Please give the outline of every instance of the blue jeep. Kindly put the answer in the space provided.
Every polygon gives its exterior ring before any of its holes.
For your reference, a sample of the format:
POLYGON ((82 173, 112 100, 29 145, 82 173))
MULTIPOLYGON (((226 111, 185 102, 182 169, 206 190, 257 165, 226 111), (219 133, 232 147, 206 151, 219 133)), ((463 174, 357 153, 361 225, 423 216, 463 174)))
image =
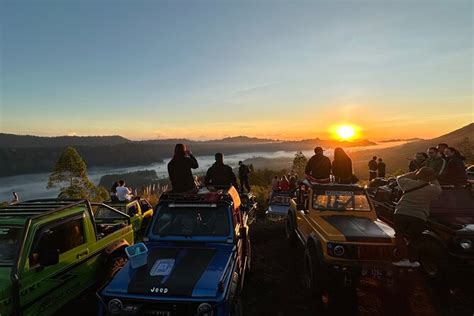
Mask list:
POLYGON ((294 193, 290 191, 272 191, 269 197, 269 203, 268 208, 266 212, 267 217, 277 219, 286 219, 290 205, 290 199, 293 197, 294 193))
POLYGON ((201 316, 242 315, 242 305, 240 295, 243 286, 245 274, 250 262, 250 243, 246 218, 240 210, 240 199, 236 190, 232 187, 224 190, 201 189, 198 193, 189 195, 166 193, 162 194, 144 238, 145 245, 148 250, 145 265, 134 269, 129 261, 113 280, 97 293, 100 300, 99 315, 114 315, 201 316))

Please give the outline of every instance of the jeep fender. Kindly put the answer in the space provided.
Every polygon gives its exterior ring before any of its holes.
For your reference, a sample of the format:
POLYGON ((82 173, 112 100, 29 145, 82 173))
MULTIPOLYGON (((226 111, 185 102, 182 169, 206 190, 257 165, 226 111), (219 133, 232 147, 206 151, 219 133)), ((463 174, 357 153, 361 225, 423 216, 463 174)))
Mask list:
POLYGON ((321 264, 324 258, 322 246, 321 242, 317 236, 313 233, 311 233, 307 240, 306 245, 307 248, 312 247, 314 247, 318 256, 318 260, 319 260, 321 264))
POLYGON ((123 250, 126 247, 130 246, 129 242, 124 239, 115 242, 105 248, 105 253, 109 256, 114 253, 114 252, 123 250))

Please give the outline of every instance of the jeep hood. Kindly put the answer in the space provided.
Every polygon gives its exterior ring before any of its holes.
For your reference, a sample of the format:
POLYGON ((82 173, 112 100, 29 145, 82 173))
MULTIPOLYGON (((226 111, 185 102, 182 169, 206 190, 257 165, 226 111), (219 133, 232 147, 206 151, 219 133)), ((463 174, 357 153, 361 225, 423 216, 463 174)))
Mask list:
POLYGON ((146 265, 133 270, 128 262, 103 291, 105 296, 144 295, 155 297, 177 296, 192 297, 216 297, 219 293, 219 282, 224 279, 224 274, 229 272, 227 268, 233 252, 232 247, 192 247, 152 247, 149 251, 146 265))
POLYGON ((322 216, 322 218, 339 231, 344 236, 347 241, 354 242, 391 242, 391 239, 394 238, 394 230, 379 220, 371 220, 370 218, 344 215, 332 215, 330 216, 322 216))

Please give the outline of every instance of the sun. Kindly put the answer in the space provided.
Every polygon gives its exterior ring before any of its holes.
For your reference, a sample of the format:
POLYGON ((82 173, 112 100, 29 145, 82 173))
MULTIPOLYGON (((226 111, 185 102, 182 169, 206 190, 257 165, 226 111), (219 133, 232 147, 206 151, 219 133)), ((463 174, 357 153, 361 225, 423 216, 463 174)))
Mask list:
POLYGON ((353 138, 355 136, 356 132, 355 128, 353 126, 347 125, 342 125, 338 127, 337 126, 336 132, 337 136, 343 140, 349 140, 353 138))

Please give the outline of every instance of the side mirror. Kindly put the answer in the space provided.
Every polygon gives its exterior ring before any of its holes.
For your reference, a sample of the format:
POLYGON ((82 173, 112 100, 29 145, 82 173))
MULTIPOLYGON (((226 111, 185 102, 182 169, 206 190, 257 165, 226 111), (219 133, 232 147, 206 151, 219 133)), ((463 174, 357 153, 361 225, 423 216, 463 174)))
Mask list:
POLYGON ((58 263, 59 261, 59 252, 58 248, 53 250, 48 250, 44 251, 39 254, 39 262, 41 267, 45 267, 54 265, 58 263))
POLYGON ((247 237, 247 228, 243 226, 239 228, 239 239, 246 239, 247 237))

